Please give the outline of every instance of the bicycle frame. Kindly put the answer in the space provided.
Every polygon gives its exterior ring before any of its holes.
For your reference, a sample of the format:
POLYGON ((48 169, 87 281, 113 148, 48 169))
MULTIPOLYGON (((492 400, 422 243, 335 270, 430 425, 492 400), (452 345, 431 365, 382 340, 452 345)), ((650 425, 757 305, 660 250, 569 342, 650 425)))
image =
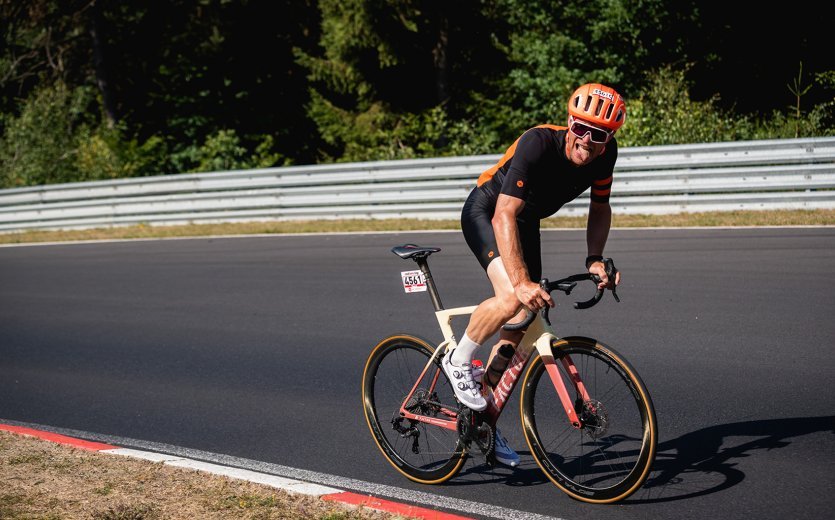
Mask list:
MULTIPOLYGON (((445 375, 441 359, 458 346, 452 320, 470 320, 477 306, 444 309, 426 259, 441 249, 408 244, 391 248, 394 255, 417 262, 423 277, 412 271, 401 272, 405 292, 428 291, 444 341, 435 348, 424 339, 404 333, 388 336, 371 351, 363 375, 363 408, 371 433, 386 459, 401 473, 414 482, 429 484, 444 483, 460 471, 469 453, 477 446, 491 465, 499 461, 493 443, 498 441, 496 425, 516 386, 521 384, 520 411, 523 431, 534 461, 552 483, 575 499, 592 503, 614 503, 631 495, 646 481, 654 461, 657 444, 657 423, 651 399, 640 377, 622 356, 602 343, 588 337, 557 337, 545 308, 540 313, 528 312, 522 321, 502 327, 522 338, 494 388, 482 387, 488 405, 479 413, 466 407, 454 396, 450 381, 461 374, 445 375), (559 398, 555 401, 550 384, 559 398)), ((591 299, 572 302, 575 309, 587 309, 597 304, 605 293, 602 277, 591 273, 579 273, 555 280, 542 279, 538 285, 546 292, 561 291, 568 297, 579 282, 590 281, 598 288, 591 299)), ((611 258, 602 259, 608 279, 617 279, 617 270, 611 258)), ((619 301, 614 287, 610 287, 614 300, 619 301)))
MULTIPOLYGON (((551 350, 552 342, 559 339, 552 328, 542 317, 538 316, 527 329, 499 382, 488 396, 488 407, 484 412, 494 426, 509 399, 522 373, 535 350, 539 353, 546 370, 558 394, 569 422, 576 429, 582 428, 582 423, 575 411, 573 402, 559 372, 551 350)), ((436 358, 443 355, 446 350, 456 344, 451 322, 454 316, 464 316, 472 314, 476 306, 436 310, 436 315, 444 340, 434 352, 401 405, 400 413, 405 418, 457 431, 457 411, 443 408, 440 413, 450 419, 442 419, 412 413, 406 409, 406 405, 426 375, 433 369, 435 370, 428 392, 432 393, 442 371, 435 363, 436 358)), ((571 378, 574 388, 584 401, 588 401, 590 397, 570 357, 566 355, 562 357, 561 362, 571 378)))

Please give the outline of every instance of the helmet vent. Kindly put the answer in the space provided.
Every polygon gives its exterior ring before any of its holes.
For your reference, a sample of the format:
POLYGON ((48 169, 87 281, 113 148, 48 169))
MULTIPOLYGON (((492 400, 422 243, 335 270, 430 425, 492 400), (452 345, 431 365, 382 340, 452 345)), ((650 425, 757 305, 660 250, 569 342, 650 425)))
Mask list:
POLYGON ((613 89, 602 84, 590 83, 578 87, 567 100, 566 104, 570 121, 579 118, 591 124, 597 124, 611 131, 616 131, 622 126, 626 119, 626 105, 621 95, 613 89))

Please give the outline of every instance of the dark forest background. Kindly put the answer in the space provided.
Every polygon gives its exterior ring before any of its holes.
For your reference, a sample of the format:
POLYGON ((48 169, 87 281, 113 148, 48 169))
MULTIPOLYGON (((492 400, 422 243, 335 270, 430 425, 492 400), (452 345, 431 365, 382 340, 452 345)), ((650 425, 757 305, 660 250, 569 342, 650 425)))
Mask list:
POLYGON ((583 82, 601 82, 616 87, 627 99, 628 117, 618 136, 620 146, 632 146, 835 135, 835 64, 831 42, 833 11, 827 2, 770 9, 761 2, 721 2, 641 0, 443 0, 147 0, 139 2, 108 0, 0 0, 0 187, 189 172, 331 162, 500 153, 525 129, 545 122, 565 124, 567 96, 583 82))

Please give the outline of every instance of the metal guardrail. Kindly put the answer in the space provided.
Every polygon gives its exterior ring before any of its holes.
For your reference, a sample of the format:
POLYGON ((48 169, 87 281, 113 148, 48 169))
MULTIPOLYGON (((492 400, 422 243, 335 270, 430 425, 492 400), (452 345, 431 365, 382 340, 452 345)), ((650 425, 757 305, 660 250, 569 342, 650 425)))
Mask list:
MULTIPOLYGON (((464 201, 480 173, 497 162, 500 154, 463 157, 335 164, 193 174, 170 175, 0 190, 0 233, 33 229, 74 229, 139 224, 174 224, 271 220, 410 217, 415 218, 457 218, 464 201)), ((835 208, 835 137, 622 148, 617 162, 611 204, 617 213, 664 214, 701 211, 835 208)), ((588 203, 588 191, 562 209, 560 215, 584 214, 588 203)))

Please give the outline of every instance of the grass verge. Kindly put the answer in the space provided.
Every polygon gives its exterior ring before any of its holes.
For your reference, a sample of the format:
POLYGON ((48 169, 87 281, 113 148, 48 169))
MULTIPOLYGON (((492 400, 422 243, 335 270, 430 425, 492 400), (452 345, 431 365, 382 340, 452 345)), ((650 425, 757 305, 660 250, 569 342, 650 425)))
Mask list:
POLYGON ((363 508, 353 509, 313 497, 287 493, 270 487, 138 459, 86 451, 26 436, 0 431, 0 518, 5 520, 58 519, 112 520, 277 519, 352 520, 382 520, 400 517, 363 508))
MULTIPOLYGON (((227 235, 361 232, 432 230, 459 230, 461 225, 456 220, 385 219, 353 219, 347 220, 291 221, 211 224, 194 224, 174 226, 161 226, 139 225, 123 227, 60 231, 32 231, 0 234, 0 243, 22 243, 125 239, 192 237, 227 235)), ((835 210, 787 210, 783 211, 751 211, 688 213, 669 215, 613 215, 613 228, 649 227, 774 226, 788 226, 835 225, 835 210)), ((543 221, 542 228, 583 228, 586 224, 586 216, 576 217, 553 217, 543 221)))

